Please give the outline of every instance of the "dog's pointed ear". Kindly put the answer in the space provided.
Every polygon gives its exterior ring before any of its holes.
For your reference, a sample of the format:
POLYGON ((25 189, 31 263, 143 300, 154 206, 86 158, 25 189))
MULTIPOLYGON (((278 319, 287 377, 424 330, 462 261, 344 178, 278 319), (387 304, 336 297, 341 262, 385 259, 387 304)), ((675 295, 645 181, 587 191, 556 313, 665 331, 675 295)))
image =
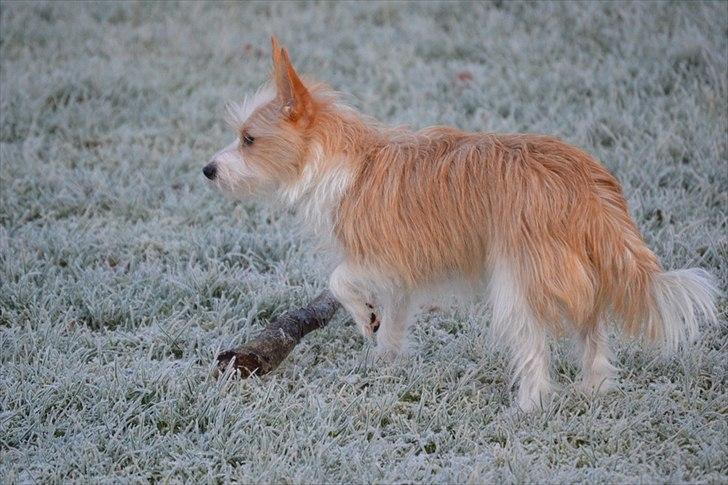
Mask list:
POLYGON ((273 77, 277 92, 277 97, 282 103, 283 114, 291 120, 296 121, 306 119, 311 115, 312 109, 312 102, 310 94, 296 72, 291 62, 286 49, 281 47, 276 38, 272 36, 271 41, 272 47, 273 77))
POLYGON ((276 37, 271 35, 271 46, 272 60, 274 71, 280 63, 281 59, 281 47, 276 37))

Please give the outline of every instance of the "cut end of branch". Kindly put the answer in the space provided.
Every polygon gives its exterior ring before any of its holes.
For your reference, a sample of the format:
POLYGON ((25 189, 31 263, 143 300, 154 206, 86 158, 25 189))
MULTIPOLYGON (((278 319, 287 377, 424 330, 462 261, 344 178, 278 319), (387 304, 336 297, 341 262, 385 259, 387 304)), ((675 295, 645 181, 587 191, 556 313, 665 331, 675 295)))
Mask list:
POLYGON ((265 374, 272 370, 265 360, 259 356, 250 352, 246 352, 242 349, 221 352, 217 357, 217 368, 220 376, 226 370, 231 363, 234 370, 243 378, 247 378, 254 374, 259 375, 265 374))

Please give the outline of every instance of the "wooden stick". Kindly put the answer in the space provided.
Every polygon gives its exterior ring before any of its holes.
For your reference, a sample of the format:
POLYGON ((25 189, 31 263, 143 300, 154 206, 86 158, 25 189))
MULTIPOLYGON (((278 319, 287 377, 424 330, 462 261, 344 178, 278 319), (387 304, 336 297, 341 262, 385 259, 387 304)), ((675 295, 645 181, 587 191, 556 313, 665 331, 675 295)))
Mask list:
POLYGON ((280 364, 305 335, 313 331, 326 326, 340 307, 339 303, 327 289, 319 294, 309 305, 284 313, 268 324, 264 330, 255 338, 238 348, 220 353, 217 357, 217 366, 221 373, 232 363, 233 367, 242 377, 246 378, 253 374, 258 375, 266 374, 277 368, 280 364))

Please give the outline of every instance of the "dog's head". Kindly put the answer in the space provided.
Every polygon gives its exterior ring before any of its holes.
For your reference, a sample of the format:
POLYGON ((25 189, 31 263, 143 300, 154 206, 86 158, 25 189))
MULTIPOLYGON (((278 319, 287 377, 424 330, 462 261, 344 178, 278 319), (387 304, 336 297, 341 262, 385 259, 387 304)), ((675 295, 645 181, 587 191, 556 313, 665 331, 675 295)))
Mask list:
POLYGON ((215 154, 203 170, 204 175, 226 194, 239 197, 275 192, 279 188, 296 180, 302 172, 309 146, 309 134, 315 119, 314 100, 292 65, 286 50, 279 45, 276 39, 272 37, 272 54, 273 68, 271 81, 243 103, 230 108, 230 122, 236 132, 236 140, 215 154))

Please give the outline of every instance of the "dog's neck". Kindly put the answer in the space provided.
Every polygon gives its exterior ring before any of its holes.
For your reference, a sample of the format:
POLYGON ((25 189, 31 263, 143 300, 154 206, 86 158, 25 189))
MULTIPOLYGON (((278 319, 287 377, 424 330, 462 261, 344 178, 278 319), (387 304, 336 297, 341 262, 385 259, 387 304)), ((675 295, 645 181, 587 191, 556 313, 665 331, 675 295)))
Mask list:
POLYGON ((295 208, 306 228, 311 230, 318 236, 330 237, 333 227, 335 211, 351 182, 353 175, 344 162, 330 159, 324 156, 324 152, 320 146, 315 146, 299 180, 281 191, 282 199, 287 206, 295 208))
POLYGON ((318 236, 328 240, 332 239, 337 209, 360 168, 372 154, 386 143, 387 129, 373 120, 369 120, 354 110, 345 106, 335 105, 321 115, 318 129, 311 146, 301 175, 296 182, 282 189, 281 198, 285 205, 295 208, 304 225, 318 236))

